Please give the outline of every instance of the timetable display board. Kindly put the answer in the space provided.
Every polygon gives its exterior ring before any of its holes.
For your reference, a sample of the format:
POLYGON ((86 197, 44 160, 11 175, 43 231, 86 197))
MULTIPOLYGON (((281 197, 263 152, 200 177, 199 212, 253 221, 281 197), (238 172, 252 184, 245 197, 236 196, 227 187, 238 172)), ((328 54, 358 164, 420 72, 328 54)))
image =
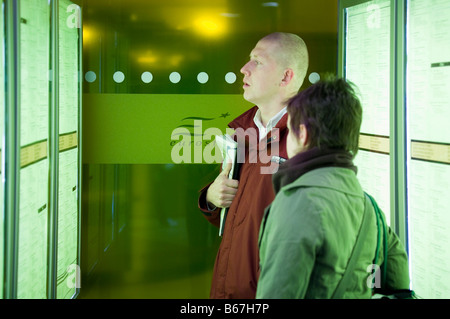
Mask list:
POLYGON ((47 298, 47 291, 48 200, 49 176, 48 148, 49 120, 49 91, 50 17, 50 6, 48 1, 41 0, 37 1, 20 1, 20 8, 20 125, 20 178, 20 182, 19 226, 17 298, 47 298))
POLYGON ((79 268, 78 252, 79 240, 78 235, 79 231, 78 214, 79 210, 78 203, 78 180, 79 154, 78 139, 80 95, 80 68, 79 44, 80 40, 80 7, 67 0, 59 0, 59 7, 59 129, 59 184, 58 237, 57 284, 57 298, 70 298, 76 294, 77 278, 79 268))
POLYGON ((390 126, 390 99, 391 89, 390 80, 391 64, 390 60, 391 44, 390 38, 391 30, 391 0, 374 0, 361 3, 344 8, 344 16, 345 32, 342 39, 344 49, 343 53, 344 57, 342 75, 358 87, 358 93, 363 109, 363 117, 360 136, 360 148, 354 162, 358 167, 358 178, 364 190, 376 198, 378 204, 386 215, 386 221, 390 224, 390 161, 389 148, 390 126))
POLYGON ((449 84, 450 80, 450 2, 446 0, 408 0, 407 5, 407 86, 406 98, 407 110, 408 161, 408 217, 409 249, 412 286, 418 296, 424 298, 450 298, 450 271, 448 264, 450 257, 450 217, 448 205, 448 199, 450 187, 450 110, 449 106, 450 96, 449 84))
POLYGON ((47 213, 48 187, 43 187, 44 181, 48 181, 48 160, 43 160, 20 170, 21 196, 20 201, 19 238, 18 275, 18 289, 17 298, 21 298, 43 299, 47 298, 46 288, 47 286, 47 213))

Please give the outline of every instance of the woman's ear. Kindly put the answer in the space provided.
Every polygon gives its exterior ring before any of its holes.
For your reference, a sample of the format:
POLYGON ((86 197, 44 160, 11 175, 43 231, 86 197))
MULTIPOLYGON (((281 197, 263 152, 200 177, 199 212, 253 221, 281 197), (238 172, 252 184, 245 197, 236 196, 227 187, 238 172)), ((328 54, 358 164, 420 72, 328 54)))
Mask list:
POLYGON ((308 143, 308 134, 306 126, 304 124, 300 124, 299 140, 300 144, 303 148, 307 148, 306 147, 308 143))

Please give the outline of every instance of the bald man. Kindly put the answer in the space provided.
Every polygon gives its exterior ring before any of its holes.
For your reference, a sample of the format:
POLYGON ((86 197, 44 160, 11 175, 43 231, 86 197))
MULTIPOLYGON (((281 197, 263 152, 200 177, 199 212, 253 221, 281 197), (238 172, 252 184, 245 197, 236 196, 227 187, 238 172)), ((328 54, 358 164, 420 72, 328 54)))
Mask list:
POLYGON ((223 298, 244 299, 255 298, 259 269, 258 235, 264 210, 274 199, 274 192, 272 186, 272 175, 278 168, 271 159, 273 155, 286 158, 287 117, 286 102, 297 93, 305 78, 308 66, 308 55, 307 48, 303 40, 295 34, 277 32, 267 35, 259 41, 251 52, 249 61, 240 70, 243 75, 244 98, 256 105, 232 121, 228 126, 236 130, 234 137, 240 144, 240 154, 244 159, 240 167, 238 180, 228 179, 229 166, 222 171, 214 181, 200 191, 198 206, 208 221, 219 228, 220 221, 220 210, 224 207, 229 208, 225 223, 223 236, 215 263, 210 298, 223 298))

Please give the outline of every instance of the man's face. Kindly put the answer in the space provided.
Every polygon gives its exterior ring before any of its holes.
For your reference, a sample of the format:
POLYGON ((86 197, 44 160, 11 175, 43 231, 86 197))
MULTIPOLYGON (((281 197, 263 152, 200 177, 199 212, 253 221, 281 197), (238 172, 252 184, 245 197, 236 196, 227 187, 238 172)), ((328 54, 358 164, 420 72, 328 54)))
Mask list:
POLYGON ((276 44, 267 40, 260 40, 250 54, 250 60, 240 70, 244 75, 244 86, 244 99, 257 105, 261 105, 269 103, 279 94, 280 87, 283 77, 283 70, 276 61, 276 44))

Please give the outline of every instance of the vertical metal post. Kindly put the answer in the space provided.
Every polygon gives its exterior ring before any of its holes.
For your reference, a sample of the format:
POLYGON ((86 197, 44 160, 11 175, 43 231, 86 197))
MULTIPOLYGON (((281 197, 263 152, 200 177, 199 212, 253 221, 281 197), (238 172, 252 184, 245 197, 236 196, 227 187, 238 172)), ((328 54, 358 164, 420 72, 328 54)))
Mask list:
POLYGON ((397 186, 397 157, 396 159, 397 151, 397 142, 396 129, 397 125, 396 116, 397 112, 396 110, 397 106, 396 91, 396 27, 396 7, 395 0, 390 0, 390 53, 389 57, 390 61, 390 66, 389 85, 390 83, 389 115, 390 125, 389 132, 390 150, 389 155, 390 169, 389 167, 390 175, 390 227, 395 230, 398 201, 396 188, 397 186))
POLYGON ((58 199, 59 185, 58 181, 59 167, 59 43, 58 39, 59 33, 59 0, 51 0, 51 22, 50 39, 51 71, 49 125, 49 155, 48 153, 50 174, 49 187, 49 207, 48 230, 48 245, 47 290, 47 297, 50 299, 56 299, 57 271, 58 221, 58 199))
POLYGON ((391 215, 391 226, 395 231, 406 248, 407 244, 406 213, 407 205, 406 172, 406 121, 405 98, 405 0, 392 1, 391 8, 391 97, 390 120, 390 133, 391 137, 390 142, 391 166, 391 211, 395 213, 391 215))
POLYGON ((19 226, 19 208, 20 154, 20 139, 19 135, 20 129, 20 57, 20 23, 19 0, 5 0, 5 40, 6 62, 5 83, 6 87, 5 106, 5 140, 4 155, 5 163, 4 178, 5 182, 4 195, 5 226, 4 275, 4 293, 3 295, 5 299, 13 299, 17 298, 17 275, 19 226))
POLYGON ((338 58, 337 65, 337 75, 340 77, 345 77, 345 56, 346 34, 346 11, 343 6, 342 1, 343 0, 339 0, 338 7, 338 49, 337 60, 338 58))
MULTIPOLYGON (((77 198, 78 230, 77 260, 81 270, 81 210, 82 204, 81 200, 82 192, 82 91, 83 85, 82 62, 83 38, 82 17, 81 8, 80 6, 79 19, 79 29, 78 62, 79 81, 78 94, 79 101, 78 108, 78 167, 77 190, 77 198)), ((74 298, 80 293, 80 287, 76 287, 76 290, 74 298)), ((81 273, 77 275, 81 277, 81 273)))
MULTIPOLYGON (((4 141, 5 133, 4 125, 5 121, 4 119, 5 111, 5 99, 4 92, 6 91, 4 67, 5 69, 5 48, 4 44, 5 34, 5 26, 4 5, 3 0, 0 0, 0 6, 1 4, 0 13, 0 24, 1 22, 0 31, 1 32, 0 39, 1 43, 0 44, 0 67, 2 68, 1 72, 3 80, 0 96, 3 99, 0 101, 1 109, 2 123, 0 123, 2 129, 0 132, 0 146, 2 150, 5 150, 5 145, 4 141)), ((5 187, 3 184, 4 181, 2 177, 1 184, 1 196, 3 200, 0 204, 0 216, 1 220, 0 223, 1 227, 0 232, 0 241, 1 245, 0 250, 0 278, 1 282, 0 285, 1 289, 0 294, 0 299, 3 299, 4 291, 4 283, 5 279, 4 275, 5 247, 5 236, 4 230, 5 228, 3 223, 5 214, 4 205, 5 200, 5 195, 4 193, 5 187)), ((5 161, 4 154, 1 154, 0 158, 1 162, 1 172, 5 173, 5 161)))
POLYGON ((391 150, 393 165, 391 176, 394 181, 390 184, 395 186, 391 192, 391 196, 395 196, 395 213, 393 223, 395 226, 395 231, 407 249, 407 187, 406 162, 407 158, 406 123, 406 78, 405 74, 406 70, 406 0, 393 1, 394 10, 393 19, 393 23, 395 23, 393 39, 394 43, 394 80, 393 109, 391 112, 391 131, 393 143, 391 143, 391 150))

